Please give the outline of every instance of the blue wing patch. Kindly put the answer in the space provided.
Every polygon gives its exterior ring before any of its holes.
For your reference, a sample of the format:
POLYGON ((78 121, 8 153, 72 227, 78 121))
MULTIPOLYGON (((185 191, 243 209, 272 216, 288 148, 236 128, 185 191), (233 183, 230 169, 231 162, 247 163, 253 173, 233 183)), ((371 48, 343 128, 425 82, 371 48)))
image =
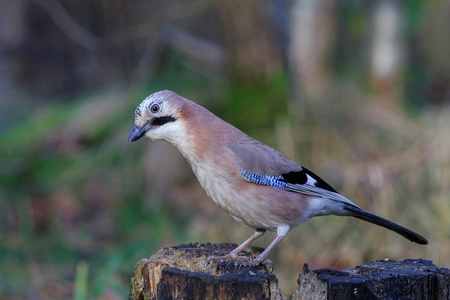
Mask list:
POLYGON ((257 184, 286 189, 289 185, 281 175, 277 176, 262 175, 250 172, 245 171, 241 171, 241 174, 249 181, 257 184))
POLYGON ((320 189, 326 190, 333 193, 338 193, 332 187, 314 173, 305 168, 298 172, 291 172, 284 174, 276 176, 262 175, 247 171, 242 170, 241 173, 248 181, 261 185, 263 185, 285 189, 289 189, 296 190, 301 186, 305 187, 306 189, 310 189, 310 186, 314 186, 320 189))

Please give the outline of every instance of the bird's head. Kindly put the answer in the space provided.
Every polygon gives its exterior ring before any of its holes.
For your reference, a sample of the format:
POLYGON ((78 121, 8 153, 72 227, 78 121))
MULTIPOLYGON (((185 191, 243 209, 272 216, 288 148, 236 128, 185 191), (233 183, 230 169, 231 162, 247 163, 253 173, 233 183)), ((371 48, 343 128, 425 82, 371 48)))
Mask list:
POLYGON ((180 128, 180 119, 182 114, 184 103, 184 99, 173 92, 166 90, 151 94, 136 108, 134 116, 134 126, 129 136, 128 141, 133 142, 145 136, 151 139, 160 139, 169 140, 182 134, 182 128, 180 128))

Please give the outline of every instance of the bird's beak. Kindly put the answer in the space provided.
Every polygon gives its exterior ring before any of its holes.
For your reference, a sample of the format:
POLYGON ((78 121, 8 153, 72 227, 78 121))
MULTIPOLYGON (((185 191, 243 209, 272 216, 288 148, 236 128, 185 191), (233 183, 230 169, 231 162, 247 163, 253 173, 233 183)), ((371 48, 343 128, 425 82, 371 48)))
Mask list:
POLYGON ((140 128, 136 126, 135 125, 130 133, 128 140, 130 143, 140 139, 146 132, 150 129, 149 122, 146 122, 142 128, 140 128))

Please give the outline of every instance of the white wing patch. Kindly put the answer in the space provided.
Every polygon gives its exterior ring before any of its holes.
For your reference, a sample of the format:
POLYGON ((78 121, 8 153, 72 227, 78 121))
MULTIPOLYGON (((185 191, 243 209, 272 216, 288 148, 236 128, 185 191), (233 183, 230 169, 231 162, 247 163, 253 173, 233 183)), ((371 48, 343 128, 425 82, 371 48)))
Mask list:
POLYGON ((313 186, 315 186, 315 185, 317 182, 317 180, 316 180, 310 176, 311 175, 306 174, 307 178, 306 184, 313 186))

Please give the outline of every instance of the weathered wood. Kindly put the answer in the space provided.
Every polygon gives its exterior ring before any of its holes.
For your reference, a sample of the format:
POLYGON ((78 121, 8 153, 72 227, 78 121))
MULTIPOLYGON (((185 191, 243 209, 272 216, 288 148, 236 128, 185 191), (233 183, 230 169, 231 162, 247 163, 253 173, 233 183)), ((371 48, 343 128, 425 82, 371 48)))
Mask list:
POLYGON ((400 299, 450 299, 450 270, 443 268, 439 269, 431 261, 418 259, 408 259, 403 261, 382 260, 374 262, 370 262, 357 267, 342 271, 338 271, 329 269, 309 270, 308 265, 304 265, 303 270, 298 279, 299 288, 290 299, 400 299))
MULTIPOLYGON (((135 275, 132 279, 130 295, 130 299, 242 299, 282 299, 281 293, 276 276, 270 273, 270 266, 262 265, 255 267, 247 267, 239 268, 235 267, 233 262, 214 263, 206 265, 207 257, 214 255, 225 255, 238 246, 230 243, 216 244, 200 244, 196 243, 162 248, 149 259, 143 259, 135 266, 135 275)), ((244 251, 240 254, 252 257, 250 253, 244 251)))
MULTIPOLYGON (((148 259, 143 259, 135 265, 135 275, 131 281, 130 299, 134 300, 155 299, 288 299, 280 291, 277 278, 271 272, 270 266, 262 265, 255 267, 248 267, 236 268, 232 262, 214 263, 206 265, 207 257, 214 255, 223 255, 228 253, 238 245, 228 243, 218 244, 200 244, 196 243, 163 248, 148 259)), ((293 300, 303 299, 450 299, 450 270, 436 267, 431 261, 410 259, 403 261, 386 260, 367 263, 357 267, 341 271, 328 269, 310 270, 306 263, 298 279, 298 290, 289 298, 293 300)), ((252 254, 244 251, 240 254, 252 257, 252 254)))

